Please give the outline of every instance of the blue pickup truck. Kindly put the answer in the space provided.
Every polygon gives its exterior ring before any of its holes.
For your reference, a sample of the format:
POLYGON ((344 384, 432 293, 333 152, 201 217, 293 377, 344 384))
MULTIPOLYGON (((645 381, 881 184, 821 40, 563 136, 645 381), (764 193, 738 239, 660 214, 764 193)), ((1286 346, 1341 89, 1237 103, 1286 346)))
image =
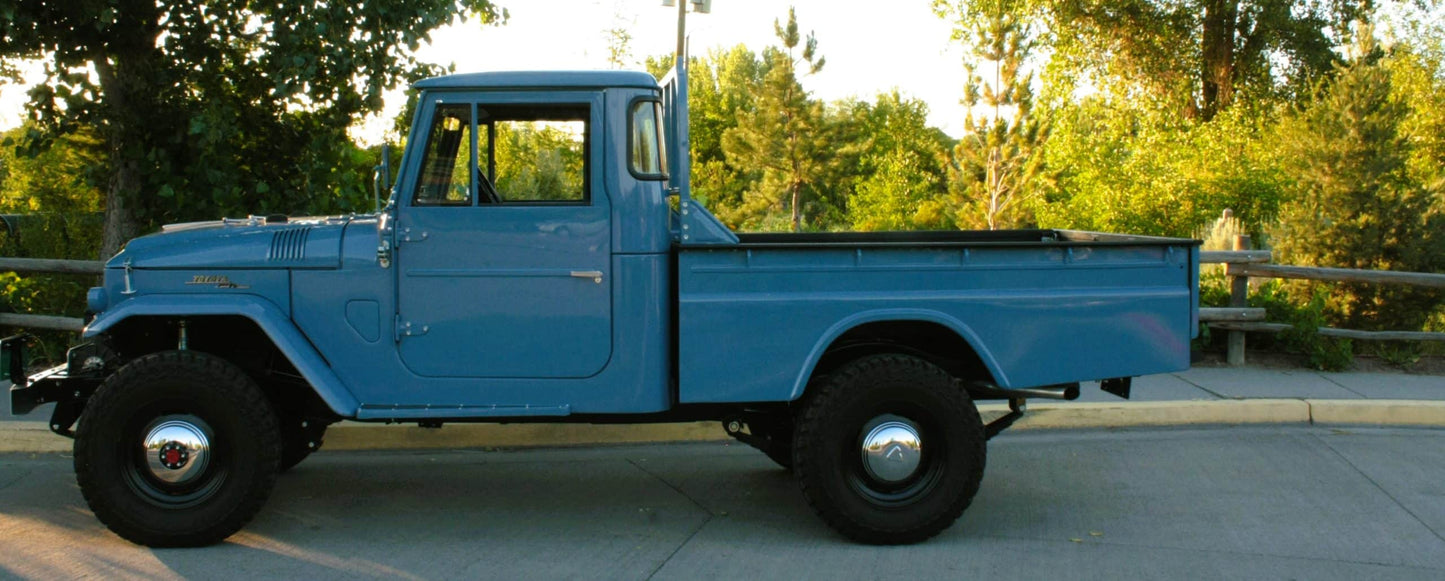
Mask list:
POLYGON ((439 426, 451 422, 553 422, 624 423, 712 421, 794 473, 808 502, 829 525, 853 540, 879 544, 916 543, 949 527, 969 504, 982 483, 986 441, 1020 416, 1028 398, 1073 399, 1086 380, 1127 398, 1131 377, 1186 369, 1197 322, 1197 242, 1188 240, 1051 230, 976 232, 734 234, 689 192, 685 69, 662 83, 635 72, 467 73, 422 81, 410 140, 385 204, 376 214, 320 218, 256 217, 174 225, 132 241, 106 265, 103 285, 90 291, 85 343, 69 351, 66 364, 26 378, 21 372, 23 338, 5 341, 14 414, 55 401, 51 430, 73 438, 78 487, 98 518, 123 538, 150 546, 205 546, 237 532, 262 507, 279 475, 320 446, 328 425, 342 420, 439 426), (1012 412, 985 425, 975 405, 976 400, 1007 401, 1012 412))

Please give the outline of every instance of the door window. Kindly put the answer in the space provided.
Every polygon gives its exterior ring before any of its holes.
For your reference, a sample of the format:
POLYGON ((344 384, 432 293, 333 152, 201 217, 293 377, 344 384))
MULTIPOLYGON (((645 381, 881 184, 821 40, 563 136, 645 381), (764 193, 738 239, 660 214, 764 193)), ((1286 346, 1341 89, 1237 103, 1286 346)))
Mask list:
POLYGON ((480 135, 485 135, 479 147, 483 172, 481 204, 585 204, 590 200, 588 156, 590 149, 590 134, 587 105, 514 107, 481 105, 478 110, 480 135))
POLYGON ((428 136, 414 200, 415 205, 471 205, 473 189, 469 174, 472 163, 473 126, 470 104, 444 104, 438 106, 428 136))

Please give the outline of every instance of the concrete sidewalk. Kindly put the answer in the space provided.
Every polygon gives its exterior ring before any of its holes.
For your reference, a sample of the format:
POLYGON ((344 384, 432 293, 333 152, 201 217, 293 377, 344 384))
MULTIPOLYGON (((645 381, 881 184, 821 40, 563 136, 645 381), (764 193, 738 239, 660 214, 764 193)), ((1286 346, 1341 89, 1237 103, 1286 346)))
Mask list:
MULTIPOLYGON (((1067 429, 1178 425, 1270 424, 1445 427, 1445 376, 1371 372, 1324 373, 1309 370, 1253 367, 1197 367, 1184 372, 1135 378, 1131 400, 1122 400, 1099 390, 1096 383, 1085 383, 1080 399, 1071 403, 1032 399, 1027 413, 1012 429, 1067 429)), ((722 440, 727 438, 716 422, 640 425, 535 424, 449 424, 440 430, 348 422, 330 427, 325 448, 332 450, 520 447, 722 440)), ((0 452, 62 452, 70 449, 70 440, 50 434, 45 424, 51 411, 47 405, 25 416, 0 416, 0 452)), ((987 403, 980 406, 987 420, 1006 412, 1003 404, 987 403)))

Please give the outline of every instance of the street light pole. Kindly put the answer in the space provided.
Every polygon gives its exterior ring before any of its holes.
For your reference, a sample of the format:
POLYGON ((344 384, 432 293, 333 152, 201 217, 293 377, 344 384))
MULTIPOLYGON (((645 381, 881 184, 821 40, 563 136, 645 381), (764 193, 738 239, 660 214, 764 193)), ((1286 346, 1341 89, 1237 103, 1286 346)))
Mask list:
POLYGON ((678 10, 677 43, 675 57, 679 63, 684 57, 686 46, 686 34, 685 29, 686 23, 687 3, 693 4, 693 11, 702 14, 710 13, 711 0, 662 0, 662 6, 670 7, 676 4, 678 10))
POLYGON ((685 57, 685 40, 686 8, 687 0, 676 1, 678 12, 677 39, 677 44, 675 56, 675 62, 680 64, 685 57))

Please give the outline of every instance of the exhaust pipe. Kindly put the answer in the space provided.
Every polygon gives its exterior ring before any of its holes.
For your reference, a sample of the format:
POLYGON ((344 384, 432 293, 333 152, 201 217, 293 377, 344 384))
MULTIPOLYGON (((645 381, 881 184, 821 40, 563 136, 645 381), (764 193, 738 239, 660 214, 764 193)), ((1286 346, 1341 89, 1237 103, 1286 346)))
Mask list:
POLYGON ((977 399, 1026 399, 1030 398, 1064 400, 1072 401, 1078 398, 1080 394, 1080 383, 1072 383, 1028 388, 1006 389, 987 382, 972 382, 966 385, 969 393, 977 399))

